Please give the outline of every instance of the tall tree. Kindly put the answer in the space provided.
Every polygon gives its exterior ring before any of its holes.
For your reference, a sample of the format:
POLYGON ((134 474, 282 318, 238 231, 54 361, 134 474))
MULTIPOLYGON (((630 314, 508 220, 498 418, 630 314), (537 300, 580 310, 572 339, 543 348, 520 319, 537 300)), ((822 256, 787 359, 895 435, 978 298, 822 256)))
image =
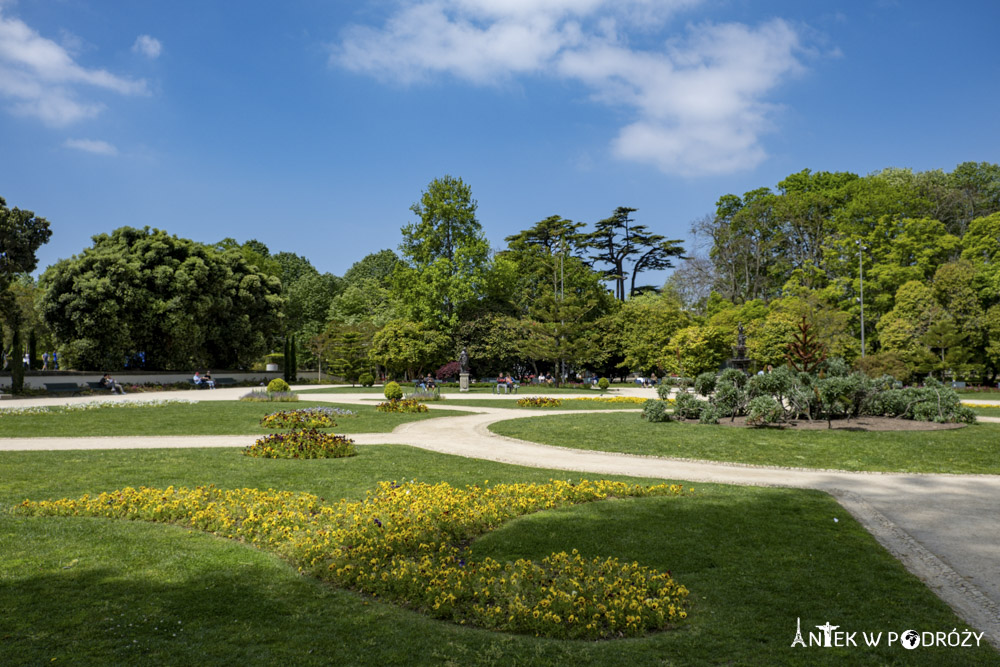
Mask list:
POLYGON ((402 227, 403 241, 400 247, 408 265, 397 265, 393 279, 393 295, 410 318, 444 330, 451 330, 458 322, 463 310, 473 307, 482 294, 484 272, 488 269, 489 245, 475 215, 477 204, 471 195, 471 188, 459 178, 446 177, 434 180, 411 209, 420 220, 402 227))
POLYGON ((50 240, 51 234, 49 222, 43 218, 35 216, 34 212, 17 208, 9 209, 4 199, 0 196, 0 316, 12 333, 15 358, 11 362, 12 376, 12 393, 19 393, 23 392, 23 368, 20 357, 22 313, 16 298, 9 289, 17 276, 33 271, 37 264, 36 253, 39 247, 50 240))

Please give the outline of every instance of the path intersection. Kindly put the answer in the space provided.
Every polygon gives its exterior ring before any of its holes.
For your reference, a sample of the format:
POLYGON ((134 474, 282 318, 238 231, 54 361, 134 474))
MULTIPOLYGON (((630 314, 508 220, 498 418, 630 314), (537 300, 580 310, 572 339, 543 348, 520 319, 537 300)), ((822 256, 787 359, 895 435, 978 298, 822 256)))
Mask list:
MULTIPOLYGON (((357 445, 400 444, 450 454, 518 465, 611 475, 622 475, 683 481, 812 489, 828 492, 883 545, 973 627, 981 631, 1000 650, 1000 475, 877 473, 757 466, 617 454, 536 444, 492 434, 487 427, 498 421, 526 416, 524 411, 505 408, 454 406, 445 402, 429 406, 470 413, 405 423, 390 432, 351 435, 357 445)), ((242 447, 254 443, 256 435, 228 436, 83 437, 79 438, 0 438, 0 450, 40 451, 45 450, 198 447, 242 447)), ((228 388, 212 391, 147 393, 124 396, 115 400, 183 398, 197 401, 236 400, 247 388, 228 388)), ((304 394, 308 401, 371 405, 381 397, 376 393, 304 394)), ((95 400, 91 397, 5 400, 0 408, 57 405, 95 400)), ((654 390, 628 387, 619 390, 620 394, 655 398, 654 390)), ((474 399, 510 398, 475 393, 474 399)), ((564 414, 569 411, 547 410, 545 414, 564 414)), ((310 389, 316 386, 299 386, 292 389, 310 389)))

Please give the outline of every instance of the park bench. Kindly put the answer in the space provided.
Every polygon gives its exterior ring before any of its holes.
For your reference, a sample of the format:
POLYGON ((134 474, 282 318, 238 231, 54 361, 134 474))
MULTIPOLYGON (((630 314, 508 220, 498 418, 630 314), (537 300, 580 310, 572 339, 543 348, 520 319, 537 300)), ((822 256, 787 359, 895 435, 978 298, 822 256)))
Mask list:
POLYGON ((196 384, 193 379, 188 378, 188 383, 193 387, 197 389, 208 389, 208 383, 203 382, 196 384))
POLYGON ((81 392, 82 388, 77 383, 57 382, 51 382, 53 383, 46 382, 44 385, 47 392, 54 393, 70 393, 77 394, 81 392))
POLYGON ((215 380, 216 387, 227 386, 235 386, 239 383, 233 378, 229 377, 220 377, 215 380))
POLYGON ((107 391, 108 389, 101 385, 99 381, 87 381, 87 384, 91 390, 98 391, 107 391))
POLYGON ((517 394, 519 387, 519 383, 515 382, 509 388, 506 383, 502 383, 496 382, 493 387, 493 394, 506 393, 512 393, 517 394))

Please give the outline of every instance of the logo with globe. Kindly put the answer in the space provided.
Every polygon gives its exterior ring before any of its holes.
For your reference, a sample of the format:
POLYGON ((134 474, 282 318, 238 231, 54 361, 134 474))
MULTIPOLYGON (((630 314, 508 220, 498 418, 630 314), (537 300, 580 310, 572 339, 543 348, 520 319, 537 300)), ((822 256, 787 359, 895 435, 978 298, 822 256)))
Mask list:
POLYGON ((920 634, 916 631, 912 630, 908 630, 901 633, 900 640, 905 649, 916 649, 920 644, 920 634))

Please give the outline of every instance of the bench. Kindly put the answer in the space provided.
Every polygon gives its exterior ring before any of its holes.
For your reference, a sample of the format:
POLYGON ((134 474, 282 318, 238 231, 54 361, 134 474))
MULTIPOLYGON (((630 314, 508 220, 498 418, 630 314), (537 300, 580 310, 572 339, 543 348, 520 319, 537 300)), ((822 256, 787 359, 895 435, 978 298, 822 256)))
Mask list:
POLYGON ((87 384, 91 390, 100 391, 107 391, 108 389, 101 385, 99 381, 87 381, 87 384))
POLYGON ((237 382, 234 378, 228 377, 221 377, 214 380, 217 387, 224 386, 237 386, 237 382))
POLYGON ((495 383, 493 389, 493 394, 506 393, 514 393, 516 394, 519 388, 519 384, 515 383, 509 387, 506 383, 495 383))
POLYGON ((196 384, 193 379, 188 378, 188 383, 196 389, 207 389, 209 388, 207 383, 203 381, 203 382, 196 384))
POLYGON ((79 394, 83 389, 76 383, 71 383, 62 382, 58 383, 43 383, 47 392, 56 393, 68 393, 79 394))

